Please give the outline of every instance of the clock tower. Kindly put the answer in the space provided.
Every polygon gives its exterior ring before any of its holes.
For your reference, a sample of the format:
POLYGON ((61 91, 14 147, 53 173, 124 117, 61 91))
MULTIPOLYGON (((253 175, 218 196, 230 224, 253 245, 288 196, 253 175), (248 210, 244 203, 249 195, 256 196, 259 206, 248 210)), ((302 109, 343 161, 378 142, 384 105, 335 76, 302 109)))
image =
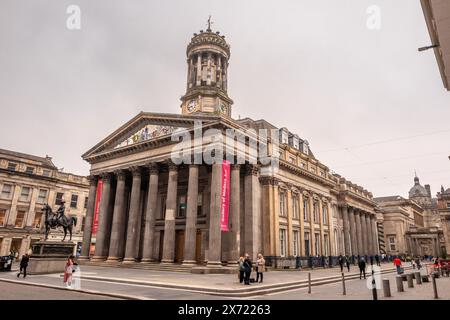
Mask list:
POLYGON ((211 20, 208 18, 208 27, 206 31, 201 30, 199 34, 195 33, 187 47, 186 55, 188 68, 187 79, 187 87, 185 95, 181 97, 181 104, 182 114, 189 114, 198 112, 219 114, 231 117, 231 106, 233 102, 228 96, 227 92, 228 64, 230 56, 230 46, 225 42, 225 37, 218 32, 211 31, 211 20))

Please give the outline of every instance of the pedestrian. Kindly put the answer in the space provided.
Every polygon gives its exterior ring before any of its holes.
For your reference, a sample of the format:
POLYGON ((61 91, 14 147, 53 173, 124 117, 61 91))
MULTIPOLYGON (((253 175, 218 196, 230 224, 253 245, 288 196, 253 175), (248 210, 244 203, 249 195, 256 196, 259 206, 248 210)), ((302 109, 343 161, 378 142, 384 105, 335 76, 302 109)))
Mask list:
POLYGON ((341 255, 339 255, 338 259, 338 263, 340 267, 341 271, 341 273, 343 272, 344 260, 343 256, 341 255))
POLYGON ((380 258, 378 254, 376 254, 375 257, 375 259, 377 266, 380 266, 380 258))
POLYGON ((362 275, 363 275, 365 280, 366 278, 366 263, 364 258, 362 257, 360 260, 358 266, 359 264, 360 275, 360 279, 362 279, 362 275))
POLYGON ((393 260, 395 261, 393 261, 396 268, 397 269, 397 273, 400 274, 402 273, 402 267, 401 269, 402 263, 399 257, 398 256, 393 260))
POLYGON ((418 270, 422 269, 421 268, 420 258, 418 257, 415 258, 415 263, 417 267, 418 270))
POLYGON ((238 261, 239 268, 238 269, 238 274, 239 282, 242 283, 244 282, 245 272, 244 261, 244 257, 241 256, 238 261))
POLYGON ((370 263, 372 267, 374 263, 374 256, 371 255, 370 258, 370 263))
POLYGON ((64 283, 66 287, 71 288, 72 282, 72 277, 74 261, 73 262, 74 256, 72 255, 70 255, 67 260, 64 271, 64 276, 63 283, 64 283))
POLYGON ((244 283, 245 285, 249 285, 250 283, 250 277, 252 269, 252 263, 250 258, 248 254, 248 253, 245 254, 244 265, 245 272, 244 283))
POLYGON ((26 275, 26 270, 28 265, 29 259, 29 258, 28 254, 24 254, 26 255, 23 255, 20 263, 20 269, 18 274, 17 275, 18 279, 23 271, 23 276, 25 279, 26 275))
POLYGON ((345 261, 348 272, 350 272, 350 257, 346 256, 345 257, 345 261))
POLYGON ((265 271, 265 260, 261 253, 259 253, 257 259, 257 263, 256 270, 257 274, 256 281, 257 283, 260 278, 260 281, 258 282, 262 283, 263 281, 263 274, 265 271))

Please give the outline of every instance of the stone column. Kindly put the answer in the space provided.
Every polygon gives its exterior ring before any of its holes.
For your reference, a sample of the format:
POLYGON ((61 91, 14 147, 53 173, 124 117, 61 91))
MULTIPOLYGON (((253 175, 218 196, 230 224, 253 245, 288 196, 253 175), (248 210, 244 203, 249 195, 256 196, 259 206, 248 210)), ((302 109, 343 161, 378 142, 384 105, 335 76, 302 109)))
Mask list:
POLYGON ((317 254, 316 249, 315 242, 316 244, 315 231, 314 212, 314 203, 313 194, 311 194, 311 195, 308 200, 309 200, 309 212, 310 218, 309 216, 310 230, 310 254, 311 256, 315 256, 317 254))
POLYGON ((177 199, 178 177, 178 167, 171 162, 168 163, 169 169, 168 182, 166 204, 165 220, 164 235, 163 246, 162 263, 173 263, 175 258, 175 217, 177 209, 177 199))
POLYGON ((220 204, 221 182, 221 175, 222 163, 212 163, 211 182, 211 194, 210 207, 209 236, 208 259, 207 266, 210 267, 216 267, 221 266, 221 241, 220 218, 220 204))
POLYGON ((329 247, 328 255, 330 256, 339 254, 336 252, 336 246, 333 244, 336 244, 337 240, 335 237, 333 222, 333 213, 332 206, 329 199, 327 203, 328 221, 327 219, 329 235, 328 240, 329 238, 328 249, 329 247))
POLYGON ((196 244, 196 238, 197 226, 196 228, 198 197, 198 187, 199 169, 198 165, 194 164, 189 164, 189 178, 188 185, 187 202, 186 219, 184 256, 183 265, 189 265, 191 266, 196 264, 195 256, 196 244))
POLYGON ((28 229, 32 229, 33 227, 32 225, 34 221, 35 215, 35 209, 37 198, 39 192, 39 188, 35 187, 34 186, 32 193, 31 199, 26 222, 25 224, 25 228, 28 229))
POLYGON ((344 247, 345 255, 349 255, 351 254, 350 249, 350 238, 349 236, 350 232, 348 212, 348 207, 349 206, 345 205, 342 207, 343 223, 344 243, 344 247))
POLYGON ((291 190, 287 190, 285 198, 286 202, 287 223, 288 223, 287 228, 287 233, 286 238, 287 246, 286 250, 287 256, 293 256, 293 223, 292 221, 293 217, 292 198, 292 194, 291 190))
POLYGON ((304 216, 304 212, 303 201, 304 199, 303 192, 300 192, 299 195, 298 199, 299 203, 298 205, 300 226, 300 235, 299 244, 300 252, 300 256, 305 256, 305 235, 304 216))
POLYGON ((320 244, 319 248, 320 252, 320 255, 325 255, 325 247, 324 234, 323 215, 323 207, 322 200, 321 198, 318 202, 319 217, 320 233, 320 244))
POLYGON ((114 206, 113 213, 113 217, 111 233, 111 237, 109 249, 108 262, 116 262, 123 258, 123 252, 126 222, 126 209, 125 194, 126 172, 123 170, 119 170, 115 172, 117 179, 117 183, 114 206))
POLYGON ((111 175, 108 173, 102 174, 101 178, 103 183, 102 189, 102 193, 100 203, 100 209, 98 219, 98 229, 96 235, 96 240, 94 256, 93 255, 92 261, 102 261, 106 259, 108 254, 107 238, 109 238, 110 228, 109 209, 110 200, 111 194, 111 175))
POLYGON ((255 262, 257 254, 261 251, 261 221, 260 209, 261 203, 258 174, 259 170, 258 165, 248 164, 246 167, 244 182, 245 186, 244 207, 244 229, 245 235, 244 239, 245 243, 244 247, 246 252, 250 255, 251 259, 255 262))
POLYGON ((89 176, 88 178, 90 184, 86 214, 83 235, 83 237, 80 260, 87 260, 89 257, 90 248, 91 242, 93 221, 94 217, 95 205, 98 177, 96 176, 89 176))
POLYGON ((230 243, 229 248, 230 248, 228 260, 228 264, 235 265, 240 255, 240 193, 240 164, 231 164, 230 191, 230 229, 229 236, 230 243))
POLYGON ((140 217, 139 206, 140 208, 141 186, 141 178, 142 172, 140 167, 131 167, 132 177, 132 185, 129 208, 129 212, 126 239, 125 254, 124 263, 131 263, 135 262, 139 251, 138 248, 139 244, 137 236, 140 217))
POLYGON ((378 254, 379 250, 378 241, 378 236, 377 238, 378 233, 377 231, 376 216, 374 215, 372 215, 370 219, 372 232, 372 253, 373 255, 378 254))
POLYGON ((144 241, 143 254, 141 262, 151 262, 156 260, 155 249, 155 234, 154 223, 156 218, 157 210, 158 181, 159 179, 159 169, 158 164, 152 162, 149 166, 149 177, 148 194, 146 211, 144 235, 144 241))
POLYGON ((348 210, 349 219, 350 229, 351 250, 351 254, 356 256, 358 253, 357 241, 356 232, 355 218, 354 214, 354 210, 351 206, 348 210))
POLYGON ((361 255, 365 255, 368 254, 367 245, 367 233, 365 217, 365 212, 361 210, 360 215, 361 224, 362 242, 361 241, 362 248, 361 255))
POLYGON ((366 213, 365 216, 366 227, 367 235, 366 233, 367 249, 367 254, 370 255, 371 255, 373 251, 372 244, 372 239, 371 235, 372 233, 370 225, 370 218, 368 213, 366 213))
POLYGON ((358 250, 357 254, 359 255, 363 255, 364 253, 362 236, 362 232, 361 219, 360 212, 359 210, 355 210, 354 214, 355 216, 356 231, 356 235, 358 246, 358 250))

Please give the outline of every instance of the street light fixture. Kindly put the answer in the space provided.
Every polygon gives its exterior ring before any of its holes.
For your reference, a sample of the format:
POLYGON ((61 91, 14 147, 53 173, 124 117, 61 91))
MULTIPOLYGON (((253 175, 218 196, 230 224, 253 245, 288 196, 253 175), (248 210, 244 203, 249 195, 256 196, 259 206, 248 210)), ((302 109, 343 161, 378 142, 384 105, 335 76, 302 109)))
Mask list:
POLYGON ((440 46, 438 45, 440 44, 435 44, 433 45, 427 46, 419 48, 418 49, 419 52, 428 50, 429 49, 435 48, 440 46))

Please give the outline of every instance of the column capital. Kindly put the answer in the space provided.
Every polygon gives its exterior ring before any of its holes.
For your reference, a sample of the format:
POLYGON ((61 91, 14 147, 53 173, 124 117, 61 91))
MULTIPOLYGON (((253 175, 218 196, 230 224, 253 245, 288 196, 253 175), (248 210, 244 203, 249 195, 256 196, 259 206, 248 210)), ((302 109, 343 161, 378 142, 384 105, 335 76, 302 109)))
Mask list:
POLYGON ((172 171, 178 171, 178 165, 177 165, 170 160, 168 160, 167 163, 169 172, 172 171))
POLYGON ((149 170, 150 174, 158 174, 159 172, 159 168, 160 170, 158 163, 154 162, 151 162, 147 164, 147 166, 149 170))
POLYGON ((103 182, 110 182, 112 176, 110 172, 104 172, 100 174, 100 176, 103 182))
POLYGON ((122 169, 117 169, 119 170, 115 170, 114 173, 116 176, 118 180, 124 181, 126 178, 126 171, 122 169))
POLYGON ((231 164, 231 170, 240 170, 241 165, 239 164, 231 164))
POLYGON ((142 168, 139 166, 133 166, 128 169, 132 172, 133 177, 140 177, 142 173, 142 168))
POLYGON ((259 167, 257 165, 251 164, 246 164, 246 169, 245 174, 248 175, 252 175, 256 176, 257 175, 259 171, 259 167))
POLYGON ((89 182, 90 185, 92 186, 96 186, 98 181, 98 175, 89 175, 87 178, 89 182))
POLYGON ((279 179, 274 177, 268 176, 261 176, 260 178, 259 176, 259 181, 260 181, 262 185, 266 185, 277 186, 279 182, 279 179))

